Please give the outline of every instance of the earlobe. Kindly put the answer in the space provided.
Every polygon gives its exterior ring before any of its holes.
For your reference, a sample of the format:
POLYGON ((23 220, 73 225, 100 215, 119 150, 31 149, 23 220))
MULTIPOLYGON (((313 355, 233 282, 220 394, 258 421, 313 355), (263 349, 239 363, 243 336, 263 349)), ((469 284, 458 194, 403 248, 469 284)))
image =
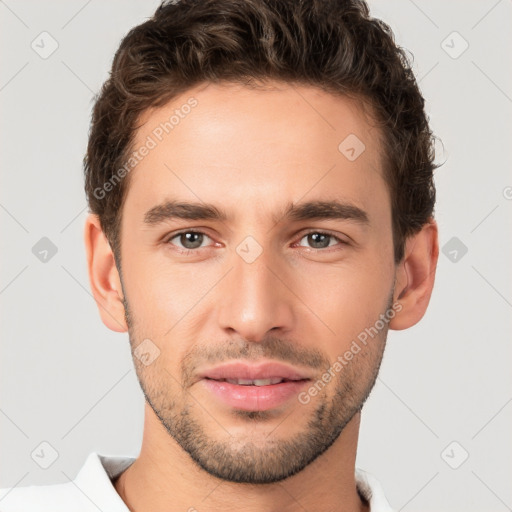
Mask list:
POLYGON ((395 283, 396 296, 394 300, 399 302, 401 306, 400 312, 396 315, 390 323, 390 329, 401 330, 411 327, 421 320, 425 313, 430 299, 434 283, 439 251, 438 244, 438 230, 436 221, 431 219, 418 233, 408 238, 406 242, 404 258, 397 267, 395 283))
POLYGON ((101 228, 98 216, 91 213, 86 219, 84 233, 84 241, 86 250, 89 279, 92 293, 97 304, 102 321, 110 329, 117 332, 127 332, 128 328, 126 324, 121 282, 110 245, 101 228))

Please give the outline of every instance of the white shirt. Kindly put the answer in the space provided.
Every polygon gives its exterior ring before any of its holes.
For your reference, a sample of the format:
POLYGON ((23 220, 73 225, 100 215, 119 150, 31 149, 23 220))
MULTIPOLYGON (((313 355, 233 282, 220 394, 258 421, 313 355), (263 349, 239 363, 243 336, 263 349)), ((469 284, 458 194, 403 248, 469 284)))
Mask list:
MULTIPOLYGON (((72 512, 129 512, 128 508, 113 486, 112 480, 125 470, 134 462, 136 458, 126 457, 113 457, 101 455, 93 451, 87 458, 83 466, 74 480, 66 483, 49 485, 31 486, 0 489, 0 512, 72 512)), ((394 512, 387 501, 380 484, 374 476, 356 467, 355 472, 356 484, 359 491, 369 502, 371 512, 394 512)))

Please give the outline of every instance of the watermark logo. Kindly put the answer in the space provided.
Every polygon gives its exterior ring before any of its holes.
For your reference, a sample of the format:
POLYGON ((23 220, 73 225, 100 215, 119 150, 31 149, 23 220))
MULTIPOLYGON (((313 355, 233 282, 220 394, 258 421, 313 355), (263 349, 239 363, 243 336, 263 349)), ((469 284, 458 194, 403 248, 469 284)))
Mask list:
POLYGON ((255 261, 259 257, 263 251, 263 249, 253 236, 248 236, 236 247, 236 251, 243 260, 247 263, 251 263, 255 261))
POLYGON ((158 358, 160 354, 160 350, 156 344, 149 339, 144 339, 134 350, 134 356, 141 361, 143 365, 148 366, 154 362, 158 358))
POLYGON ((58 451, 47 441, 42 441, 31 453, 31 457, 36 464, 43 469, 47 469, 58 459, 59 455, 58 451))
POLYGON ((32 248, 32 252, 42 263, 46 263, 50 261, 55 255, 58 251, 57 247, 48 237, 42 237, 32 248))
POLYGON ((468 251, 468 247, 457 237, 453 237, 442 247, 442 253, 453 263, 457 263, 465 256, 468 251))
POLYGON ((355 134, 351 133, 339 144, 338 149, 348 160, 352 162, 356 160, 366 149, 365 145, 355 134))
POLYGON ((465 448, 461 444, 456 441, 452 441, 441 453, 441 457, 445 462, 449 466, 453 469, 457 469, 469 458, 469 454, 465 448))
POLYGON ((469 48, 469 44, 465 38, 462 35, 456 31, 452 31, 441 43, 441 47, 445 52, 449 56, 453 59, 457 59, 469 48))
POLYGON ((31 42, 31 47, 42 59, 46 60, 58 49, 59 45, 57 41, 52 35, 45 31, 43 31, 31 42))

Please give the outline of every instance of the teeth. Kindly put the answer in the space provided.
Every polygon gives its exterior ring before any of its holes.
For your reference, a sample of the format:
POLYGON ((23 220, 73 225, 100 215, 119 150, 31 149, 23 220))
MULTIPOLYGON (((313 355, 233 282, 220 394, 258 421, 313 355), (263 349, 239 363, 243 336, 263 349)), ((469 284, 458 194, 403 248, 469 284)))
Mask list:
POLYGON ((238 385, 250 385, 263 386, 275 384, 282 382, 285 379, 279 378, 270 378, 268 379, 257 379, 253 380, 247 379, 226 379, 227 382, 238 385))
POLYGON ((242 379, 226 379, 227 381, 233 384, 242 385, 252 385, 253 383, 253 381, 252 380, 242 379))
POLYGON ((260 379, 254 380, 254 385, 259 386, 261 386, 275 384, 279 383, 283 381, 283 379, 279 378, 272 378, 270 379, 260 379))

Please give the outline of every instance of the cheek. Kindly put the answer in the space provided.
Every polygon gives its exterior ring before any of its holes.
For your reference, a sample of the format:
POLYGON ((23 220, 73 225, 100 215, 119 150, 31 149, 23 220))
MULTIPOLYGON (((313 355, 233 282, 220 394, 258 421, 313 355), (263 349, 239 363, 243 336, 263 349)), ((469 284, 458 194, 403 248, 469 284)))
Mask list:
POLYGON ((353 261, 349 264, 335 267, 317 267, 314 271, 311 266, 308 273, 300 273, 300 279, 296 279, 292 287, 307 306, 314 316, 323 322, 307 322, 302 326, 308 330, 308 325, 318 333, 323 332, 325 342, 329 337, 332 341, 331 348, 338 351, 366 328, 374 324, 386 307, 392 287, 393 275, 388 264, 377 258, 372 258, 365 262, 362 256, 358 262, 353 261))
POLYGON ((125 274, 131 276, 125 285, 130 307, 138 327, 144 327, 145 331, 156 336, 163 336, 181 319, 186 318, 185 322, 194 316, 194 307, 199 304, 204 296, 209 292, 225 271, 220 265, 207 265, 203 263, 179 264, 173 263, 164 257, 146 254, 141 251, 138 254, 124 260, 125 274))
POLYGON ((200 274, 197 270, 194 272, 191 266, 187 269, 164 262, 163 264, 157 265, 152 265, 152 270, 145 272, 145 280, 140 283, 141 294, 149 307, 156 312, 161 311, 174 312, 178 313, 186 308, 191 306, 190 302, 200 297, 203 292, 205 276, 200 274))
POLYGON ((166 316, 170 323, 174 314, 172 305, 181 302, 171 298, 183 297, 183 291, 178 292, 178 285, 164 273, 165 269, 151 264, 151 260, 139 254, 123 258, 123 274, 130 277, 125 277, 124 287, 137 328, 149 329, 152 323, 166 316))

